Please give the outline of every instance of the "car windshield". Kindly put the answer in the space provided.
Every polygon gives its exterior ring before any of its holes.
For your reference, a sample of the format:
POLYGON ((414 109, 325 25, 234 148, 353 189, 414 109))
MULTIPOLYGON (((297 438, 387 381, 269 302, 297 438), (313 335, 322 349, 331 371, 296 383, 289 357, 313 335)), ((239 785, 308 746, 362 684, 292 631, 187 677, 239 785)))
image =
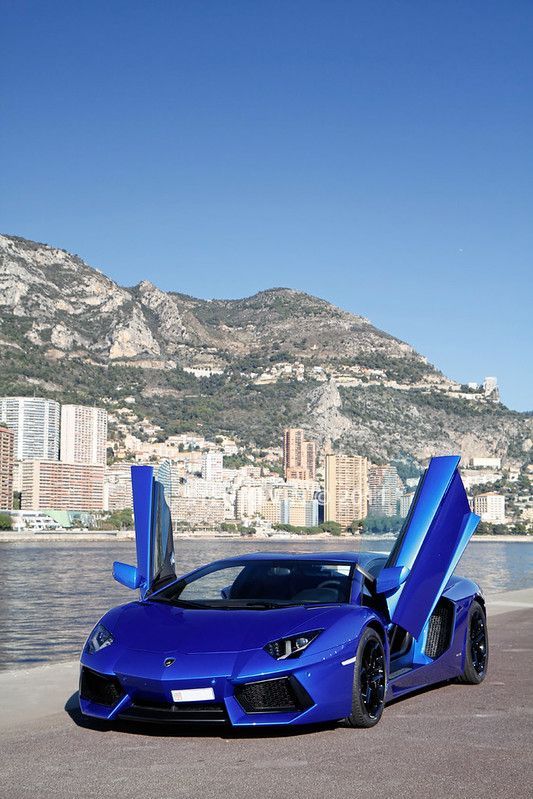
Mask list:
POLYGON ((232 609, 266 609, 297 605, 339 603, 349 603, 352 571, 352 564, 304 559, 260 559, 207 566, 176 582, 154 595, 153 600, 186 607, 232 609))

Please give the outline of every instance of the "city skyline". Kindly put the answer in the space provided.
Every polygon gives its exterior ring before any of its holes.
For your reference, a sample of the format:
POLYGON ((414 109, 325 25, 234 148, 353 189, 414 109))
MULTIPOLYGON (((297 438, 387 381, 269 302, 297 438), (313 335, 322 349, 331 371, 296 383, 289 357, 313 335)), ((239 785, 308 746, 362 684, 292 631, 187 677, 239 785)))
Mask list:
MULTIPOLYGON (((107 464, 107 412, 100 408, 66 404, 52 409, 61 426, 53 433, 61 444, 55 458, 36 458, 27 446, 46 439, 50 422, 45 399, 34 397, 29 409, 31 425, 28 432, 25 403, 19 398, 2 397, 3 412, 19 425, 15 430, 0 426, 0 509, 13 512, 21 525, 25 513, 28 524, 43 525, 43 514, 49 513, 54 528, 70 514, 133 512, 130 469, 134 463, 167 464, 169 500, 174 529, 215 528, 234 524, 258 525, 272 529, 354 531, 369 518, 380 529, 388 518, 393 525, 408 513, 418 478, 401 478, 393 463, 375 464, 363 456, 342 452, 332 453, 328 443, 318 448, 316 439, 302 428, 285 428, 279 447, 263 453, 261 460, 227 437, 214 442, 191 433, 177 435, 161 442, 139 441, 139 450, 131 452, 123 440, 121 458, 112 447, 112 461, 107 464), (20 510, 11 509, 17 494, 20 510), (236 466, 224 459, 237 457, 236 466), (23 458, 13 457, 18 448, 23 458)), ((475 487, 472 504, 484 521, 499 524, 517 520, 506 518, 506 495, 478 488, 502 477, 500 458, 472 457, 464 467, 472 471, 464 476, 465 485, 475 487)), ((521 512, 525 520, 533 518, 531 504, 526 498, 521 512)))

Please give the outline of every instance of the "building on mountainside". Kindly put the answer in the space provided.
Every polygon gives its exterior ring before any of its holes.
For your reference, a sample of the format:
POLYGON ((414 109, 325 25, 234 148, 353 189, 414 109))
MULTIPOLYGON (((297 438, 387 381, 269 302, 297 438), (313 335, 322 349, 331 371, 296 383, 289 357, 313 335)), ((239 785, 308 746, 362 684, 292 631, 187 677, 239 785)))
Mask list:
POLYGON ((305 435, 303 429, 290 428, 284 429, 283 442, 283 456, 284 472, 286 480, 314 480, 316 477, 316 443, 305 439, 305 435))
POLYGON ((218 482, 222 481, 223 460, 223 453, 216 451, 210 451, 203 453, 201 471, 203 479, 209 482, 218 482))
POLYGON ((13 509, 13 484, 14 462, 14 432, 6 427, 0 425, 0 511, 13 509))
POLYGON ((496 377, 485 377, 483 384, 483 389, 485 397, 495 402, 499 402, 500 398, 498 383, 496 377))
POLYGON ((472 457, 469 461, 469 466, 474 469, 478 468, 500 470, 501 468, 501 458, 497 457, 472 457))
POLYGON ((240 486, 236 491, 235 510, 236 519, 251 519, 262 514, 262 508, 266 500, 263 482, 254 482, 254 483, 240 486))
POLYGON ((368 489, 369 513, 378 516, 395 516, 398 512, 399 501, 403 493, 404 487, 396 469, 393 465, 369 465, 368 470, 368 489))
POLYGON ((180 522, 184 522, 193 527, 203 527, 210 529, 224 521, 225 517, 225 507, 223 498, 207 497, 194 497, 178 495, 173 494, 171 500, 171 514, 174 531, 179 530, 180 526, 180 522))
POLYGON ((39 459, 52 460, 58 460, 59 456, 60 424, 60 405, 56 401, 37 397, 1 397, 0 402, 0 421, 14 432, 14 459, 19 461, 39 459))
POLYGON ((326 458, 325 469, 325 499, 324 520, 336 522, 346 529, 355 520, 366 518, 368 511, 368 463, 366 457, 328 454, 326 458))
POLYGON ((127 462, 117 462, 105 468, 104 487, 104 509, 113 512, 128 509, 133 510, 133 501, 131 479, 131 468, 132 464, 127 462))
POLYGON ((106 410, 101 408, 69 404, 61 405, 60 460, 68 463, 95 464, 106 465, 107 432, 108 422, 106 410))
POLYGON ((87 511, 104 509, 104 477, 105 467, 101 465, 74 464, 48 460, 33 460, 22 463, 22 489, 21 510, 54 510, 87 511))
POLYGON ((487 492, 475 496, 473 500, 473 511, 480 516, 482 522, 505 523, 506 519, 505 512, 505 496, 492 492, 487 492))

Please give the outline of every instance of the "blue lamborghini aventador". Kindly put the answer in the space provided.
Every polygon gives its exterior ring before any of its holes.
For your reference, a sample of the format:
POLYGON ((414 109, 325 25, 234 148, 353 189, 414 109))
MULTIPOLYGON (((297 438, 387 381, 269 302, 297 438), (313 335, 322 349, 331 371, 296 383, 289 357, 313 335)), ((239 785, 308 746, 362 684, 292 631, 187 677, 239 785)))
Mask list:
POLYGON ((458 467, 459 457, 433 457, 419 484, 410 512, 389 556, 368 552, 259 553, 218 561, 177 578, 170 513, 165 494, 167 478, 146 466, 132 467, 137 566, 114 563, 114 577, 123 584, 140 592, 139 599, 108 611, 91 632, 81 655, 80 704, 82 713, 102 719, 227 723, 235 726, 304 724, 344 719, 355 727, 371 727, 379 721, 387 701, 431 684, 452 680, 474 684, 482 682, 488 666, 488 640, 484 599, 478 584, 452 574, 479 520, 470 510, 458 467))

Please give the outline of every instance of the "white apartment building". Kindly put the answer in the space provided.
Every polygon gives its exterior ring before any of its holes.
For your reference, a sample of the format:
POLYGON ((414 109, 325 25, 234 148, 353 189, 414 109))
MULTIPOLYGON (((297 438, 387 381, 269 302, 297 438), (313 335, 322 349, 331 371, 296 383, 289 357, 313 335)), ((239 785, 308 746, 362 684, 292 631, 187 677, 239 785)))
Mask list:
POLYGON ((56 401, 37 397, 1 397, 0 402, 0 422, 4 422, 14 433, 14 457, 16 461, 40 459, 51 460, 59 460, 60 414, 60 405, 56 401))
POLYGON ((201 470, 203 479, 208 482, 222 482, 223 460, 223 453, 216 451, 211 451, 203 453, 201 470))
MULTIPOLYGON (((180 483, 177 490, 177 494, 184 496, 195 498, 223 498, 226 491, 226 485, 223 481, 210 480, 193 476, 186 476, 180 483)), ((176 490, 173 486, 173 492, 176 490)))
POLYGON ((106 465, 107 430, 107 411, 101 408, 67 404, 61 407, 60 459, 65 462, 73 463, 106 465))
POLYGON ((379 466, 381 465, 369 465, 368 470, 368 488, 369 510, 373 514, 383 516, 394 516, 398 511, 398 506, 403 490, 403 484, 395 467, 391 465, 379 466))
POLYGON ((179 529, 179 522, 185 522, 193 526, 211 528, 215 525, 224 521, 225 516, 223 499, 210 497, 206 498, 199 498, 173 495, 171 501, 171 516, 174 529, 179 529))
POLYGON ((414 491, 410 493, 406 493, 401 496, 399 502, 399 515, 404 518, 407 516, 413 501, 415 495, 414 491))
POLYGON ((505 496, 492 492, 488 492, 474 496, 473 505, 474 512, 480 516, 482 522, 503 523, 506 521, 505 514, 505 496))
POLYGON ((261 509, 265 500, 265 495, 262 483, 256 483, 249 485, 243 485, 238 488, 236 492, 236 516, 238 519, 253 518, 261 513, 261 509))
POLYGON ((497 470, 501 469, 501 458, 497 457, 472 457, 470 460, 470 467, 475 468, 485 468, 497 470))

